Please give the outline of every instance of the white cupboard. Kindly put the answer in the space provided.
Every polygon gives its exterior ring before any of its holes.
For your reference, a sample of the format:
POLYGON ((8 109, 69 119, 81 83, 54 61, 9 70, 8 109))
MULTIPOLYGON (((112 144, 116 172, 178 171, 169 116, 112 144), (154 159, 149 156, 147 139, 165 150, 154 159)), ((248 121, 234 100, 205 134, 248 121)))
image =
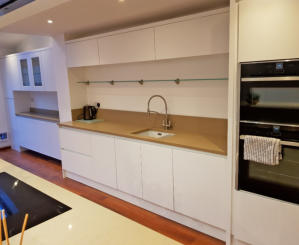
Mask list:
POLYGON ((155 51, 154 28, 149 28, 147 29, 141 30, 124 33, 103 37, 98 40, 99 50, 100 64, 110 64, 123 63, 144 61, 153 60, 155 59, 155 51))
POLYGON ((50 122, 42 120, 22 117, 16 115, 15 120, 17 121, 17 125, 19 141, 20 146, 40 153, 57 159, 61 159, 60 149, 59 142, 59 129, 57 124, 53 122, 50 122))
POLYGON ((204 222, 224 229, 226 228, 227 210, 227 189, 226 185, 228 176, 226 172, 227 166, 226 158, 207 153, 203 153, 173 149, 174 197, 174 203, 175 211, 204 222))
POLYGON ((115 149, 115 138, 111 136, 99 134, 92 134, 91 152, 96 170, 97 174, 96 181, 105 185, 115 188, 117 188, 116 179, 116 172, 115 149))
POLYGON ((227 229, 228 220, 228 189, 227 158, 223 156, 190 150, 116 136, 62 127, 60 131, 62 152, 62 167, 66 176, 94 187, 149 210, 195 228, 207 232, 207 229, 215 229, 210 234, 222 239, 223 231, 227 229))
POLYGON ((117 174, 117 179, 118 189, 129 194, 142 198, 142 181, 141 158, 141 144, 135 141, 124 139, 116 139, 116 152, 117 174))
POLYGON ((100 64, 99 59, 98 44, 96 39, 92 39, 90 40, 86 40, 78 42, 70 43, 66 44, 66 48, 67 66, 70 67, 91 66, 98 65, 100 64))
POLYGON ((298 13, 299 9, 299 1, 295 0, 272 0, 269 4, 269 0, 244 0, 239 2, 239 52, 238 56, 240 62, 257 61, 283 59, 299 58, 299 50, 298 46, 299 40, 299 29, 298 27, 299 17, 298 13))
POLYGON ((155 34, 156 56, 157 59, 165 59, 196 56, 228 53, 229 43, 229 13, 223 13, 221 14, 205 16, 191 20, 174 23, 161 26, 155 28, 155 34))
MULTIPOLYGON (((35 91, 43 91, 47 90, 47 81, 46 70, 51 68, 49 64, 49 60, 45 60, 47 51, 37 51, 35 52, 31 52, 17 55, 19 75, 18 81, 20 82, 20 90, 35 91)), ((50 89, 55 91, 55 85, 53 90, 49 83, 50 89)), ((53 80, 49 82, 55 84, 53 80)))
POLYGON ((142 172, 143 194, 143 199, 169 209, 173 209, 173 177, 172 154, 172 150, 169 148, 161 146, 154 144, 149 144, 143 143, 141 148, 142 162, 142 172))
POLYGON ((62 149, 90 156, 91 154, 91 134, 88 132, 80 130, 79 130, 60 128, 59 133, 60 131, 60 145, 62 149))

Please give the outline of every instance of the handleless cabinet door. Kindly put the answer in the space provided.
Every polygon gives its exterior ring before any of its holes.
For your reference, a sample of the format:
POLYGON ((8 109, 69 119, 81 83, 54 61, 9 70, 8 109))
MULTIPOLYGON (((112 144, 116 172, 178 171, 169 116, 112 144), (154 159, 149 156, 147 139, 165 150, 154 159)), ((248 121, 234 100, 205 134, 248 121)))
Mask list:
POLYGON ((154 28, 147 29, 129 32, 110 36, 104 37, 99 39, 100 64, 109 64, 122 63, 155 60, 154 28))
POLYGON ((183 57, 187 57, 228 53, 229 25, 229 14, 226 13, 200 17, 195 19, 165 25, 155 28, 156 58, 159 59, 166 59, 183 57))
POLYGON ((173 210, 173 178, 172 155, 172 150, 169 148, 153 144, 147 144, 143 143, 142 146, 142 175, 143 195, 143 199, 169 209, 173 210))
POLYGON ((239 62, 271 60, 297 58, 299 57, 299 25, 298 27, 299 19, 299 1, 295 0, 270 0, 244 0, 239 3, 239 62))
POLYGON ((142 190, 141 167, 141 145, 140 143, 125 139, 116 139, 116 151, 117 173, 117 179, 118 189, 125 192, 138 197, 142 198, 142 190))
POLYGON ((174 179, 174 191, 175 211, 183 214, 198 220, 220 228, 225 229, 228 209, 227 198, 226 199, 227 191, 227 175, 226 171, 227 167, 227 162, 225 157, 204 153, 182 150, 174 150, 173 153, 174 179))
POLYGON ((92 39, 90 40, 80 41, 66 44, 66 48, 67 64, 68 67, 75 67, 90 66, 99 65, 99 57, 97 40, 96 39, 92 39))
POLYGON ((108 186, 115 188, 117 187, 116 180, 116 172, 115 149, 115 137, 111 136, 99 134, 92 134, 92 155, 96 173, 96 177, 95 181, 108 186))

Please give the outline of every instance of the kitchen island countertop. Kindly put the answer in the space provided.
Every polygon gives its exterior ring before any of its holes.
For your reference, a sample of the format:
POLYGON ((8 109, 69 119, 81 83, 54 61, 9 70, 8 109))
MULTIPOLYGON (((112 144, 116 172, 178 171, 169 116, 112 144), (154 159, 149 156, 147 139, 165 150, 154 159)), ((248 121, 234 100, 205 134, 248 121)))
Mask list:
MULTIPOLYGON (((99 205, 77 195, 45 180, 0 159, 0 172, 5 172, 15 177, 72 208, 73 209, 56 217, 31 228, 25 231, 24 240, 23 244, 38 245, 80 245, 85 244, 92 245, 107 244, 120 245, 126 244, 135 245, 145 244, 152 245, 175 245, 179 243, 135 222, 99 205)), ((20 234, 10 237, 10 244, 19 244, 20 234)))

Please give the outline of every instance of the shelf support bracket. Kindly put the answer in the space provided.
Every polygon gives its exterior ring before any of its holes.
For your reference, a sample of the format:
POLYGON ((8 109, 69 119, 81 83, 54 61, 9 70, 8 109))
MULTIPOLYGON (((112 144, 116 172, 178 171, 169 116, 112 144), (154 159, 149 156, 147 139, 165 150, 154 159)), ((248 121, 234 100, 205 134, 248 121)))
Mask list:
POLYGON ((180 79, 179 78, 174 81, 178 86, 180 83, 180 79))
POLYGON ((142 80, 138 81, 139 84, 142 85, 144 84, 144 80, 142 80))

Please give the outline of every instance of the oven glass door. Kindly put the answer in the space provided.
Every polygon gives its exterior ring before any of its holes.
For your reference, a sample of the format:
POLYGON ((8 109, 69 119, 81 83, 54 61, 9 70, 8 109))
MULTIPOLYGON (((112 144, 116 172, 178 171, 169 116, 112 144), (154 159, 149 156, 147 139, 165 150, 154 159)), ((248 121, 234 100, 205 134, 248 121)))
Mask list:
POLYGON ((258 163, 252 161, 248 161, 243 159, 243 153, 244 141, 240 140, 239 169, 239 178, 238 189, 256 193, 259 194, 299 204, 299 147, 282 146, 282 150, 283 158, 278 166, 271 166, 258 163))
POLYGON ((241 122, 248 121, 289 124, 299 124, 299 81, 252 81, 241 81, 240 107, 240 118, 241 122))

